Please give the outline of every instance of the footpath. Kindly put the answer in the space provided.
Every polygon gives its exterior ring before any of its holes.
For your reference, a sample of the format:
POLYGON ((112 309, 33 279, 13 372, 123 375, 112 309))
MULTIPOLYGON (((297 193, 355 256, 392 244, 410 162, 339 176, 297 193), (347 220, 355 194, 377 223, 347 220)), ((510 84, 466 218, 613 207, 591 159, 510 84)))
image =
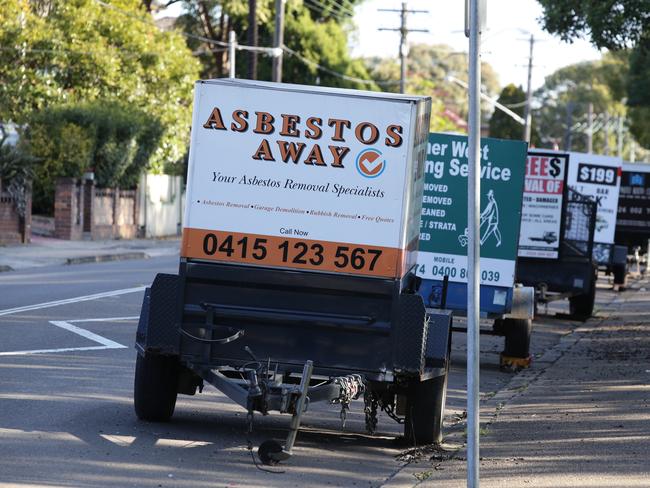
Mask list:
MULTIPOLYGON (((537 366, 514 377, 510 384, 481 407, 480 483, 482 488, 503 487, 587 488, 650 487, 650 281, 640 280, 632 283, 626 292, 619 294, 602 290, 598 314, 566 336, 536 361, 537 366)), ((466 486, 466 451, 462 449, 422 453, 418 460, 405 466, 382 486, 391 488, 402 487, 460 488, 466 486)), ((454 436, 464 442, 463 431, 454 436)))
POLYGON ((180 244, 180 238, 162 239, 109 240, 103 241, 70 241, 38 236, 33 236, 31 244, 25 245, 0 246, 0 271, 8 271, 55 265, 75 264, 132 259, 143 259, 164 256, 178 255, 180 244))

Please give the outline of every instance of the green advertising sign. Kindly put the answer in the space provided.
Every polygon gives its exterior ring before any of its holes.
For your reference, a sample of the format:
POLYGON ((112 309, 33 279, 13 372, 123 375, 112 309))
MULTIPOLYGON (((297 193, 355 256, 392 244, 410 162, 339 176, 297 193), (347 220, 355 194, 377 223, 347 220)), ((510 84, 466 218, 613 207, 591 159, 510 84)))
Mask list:
MULTIPOLYGON (((468 164, 468 136, 431 133, 429 137, 418 257, 418 275, 424 279, 442 279, 446 274, 452 282, 467 282, 467 227, 468 197, 467 188, 468 164)), ((480 216, 481 242, 481 283, 487 285, 513 287, 517 253, 527 150, 527 144, 522 141, 482 138, 481 143, 481 212, 480 216)))

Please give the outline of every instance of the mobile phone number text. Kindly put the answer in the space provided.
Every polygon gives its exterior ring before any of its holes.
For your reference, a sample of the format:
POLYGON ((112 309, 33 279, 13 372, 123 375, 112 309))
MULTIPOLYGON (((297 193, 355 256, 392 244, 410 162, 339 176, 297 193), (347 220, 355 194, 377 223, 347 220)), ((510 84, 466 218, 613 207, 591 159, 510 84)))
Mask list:
POLYGON ((332 265, 336 268, 343 270, 350 268, 357 271, 361 270, 374 271, 383 251, 378 249, 339 245, 324 244, 316 242, 289 241, 271 242, 265 238, 242 237, 238 238, 231 235, 221 236, 208 232, 203 238, 202 249, 206 256, 250 261, 262 264, 278 260, 282 263, 318 267, 328 267, 332 265))
MULTIPOLYGON (((418 274, 423 277, 432 277, 438 279, 443 279, 446 275, 452 280, 457 278, 465 281, 468 277, 467 269, 462 267, 438 265, 428 265, 422 264, 418 266, 418 274)), ((499 271, 489 270, 481 270, 481 282, 495 283, 499 282, 501 278, 501 274, 499 271)))

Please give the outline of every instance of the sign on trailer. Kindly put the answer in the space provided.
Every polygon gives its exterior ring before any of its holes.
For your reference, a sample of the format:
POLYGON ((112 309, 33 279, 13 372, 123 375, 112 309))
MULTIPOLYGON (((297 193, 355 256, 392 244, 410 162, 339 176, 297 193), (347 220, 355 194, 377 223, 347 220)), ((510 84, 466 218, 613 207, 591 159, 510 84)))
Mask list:
POLYGON ((599 263, 608 263, 610 255, 610 248, 614 241, 619 193, 622 168, 622 161, 620 157, 605 156, 571 152, 568 176, 568 185, 581 194, 592 197, 597 203, 597 212, 594 239, 594 256, 599 263))
POLYGON ((354 274, 390 278, 402 277, 415 263, 424 172, 424 161, 430 113, 430 98, 424 97, 226 79, 197 82, 195 94, 185 225, 183 230, 182 257, 275 267, 354 274))
MULTIPOLYGON (((468 145, 466 136, 432 133, 427 148, 426 174, 420 230, 420 239, 417 274, 424 279, 442 280, 447 275, 452 282, 467 283, 467 247, 468 243, 467 220, 467 205, 468 145)), ((480 218, 481 238, 481 283, 486 285, 513 287, 514 281, 527 144, 522 141, 516 141, 485 138, 481 140, 481 213, 480 218)))
POLYGON ((618 209, 616 227, 616 232, 635 232, 650 233, 650 165, 646 164, 633 163, 624 163, 623 167, 618 205, 618 209))
POLYGON ((549 151, 535 151, 528 152, 524 193, 522 207, 521 225, 518 255, 524 257, 558 259, 562 220, 562 209, 566 186, 567 170, 569 159, 569 154, 549 151))

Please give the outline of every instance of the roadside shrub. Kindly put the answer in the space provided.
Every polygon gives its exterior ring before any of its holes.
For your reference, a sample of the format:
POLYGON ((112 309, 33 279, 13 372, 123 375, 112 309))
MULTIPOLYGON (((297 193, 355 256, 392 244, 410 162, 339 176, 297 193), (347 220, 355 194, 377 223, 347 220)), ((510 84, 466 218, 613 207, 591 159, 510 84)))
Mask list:
POLYGON ((114 102, 94 102, 90 104, 54 107, 37 113, 29 119, 24 135, 25 144, 30 154, 42 160, 35 170, 34 191, 34 213, 52 214, 53 208, 55 184, 58 177, 81 177, 85 171, 94 171, 96 186, 101 187, 113 187, 132 188, 136 186, 139 176, 147 166, 160 141, 163 131, 157 120, 153 120, 140 111, 114 102))
POLYGON ((25 153, 18 148, 7 143, 7 139, 4 132, 0 126, 0 185, 14 200, 16 211, 21 218, 25 218, 27 197, 27 193, 33 174, 34 165, 38 160, 25 153))

